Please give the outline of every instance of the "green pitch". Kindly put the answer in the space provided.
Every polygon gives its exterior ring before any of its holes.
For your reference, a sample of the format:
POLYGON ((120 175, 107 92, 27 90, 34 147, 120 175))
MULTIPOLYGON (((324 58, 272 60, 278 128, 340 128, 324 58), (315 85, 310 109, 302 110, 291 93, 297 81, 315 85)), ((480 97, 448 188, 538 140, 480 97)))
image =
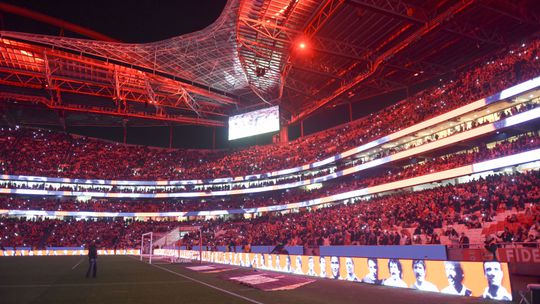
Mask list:
MULTIPOLYGON (((407 290, 339 281, 320 280, 294 290, 266 292, 220 279, 219 274, 203 274, 190 271, 183 264, 167 265, 151 265, 144 263, 133 257, 121 256, 99 256, 97 278, 85 278, 88 263, 86 257, 0 257, 0 304, 15 303, 19 304, 28 303, 164 303, 262 303, 267 304, 290 303, 324 304, 335 303, 500 303, 491 301, 407 290)), ((239 273, 250 270, 232 270, 239 273)))

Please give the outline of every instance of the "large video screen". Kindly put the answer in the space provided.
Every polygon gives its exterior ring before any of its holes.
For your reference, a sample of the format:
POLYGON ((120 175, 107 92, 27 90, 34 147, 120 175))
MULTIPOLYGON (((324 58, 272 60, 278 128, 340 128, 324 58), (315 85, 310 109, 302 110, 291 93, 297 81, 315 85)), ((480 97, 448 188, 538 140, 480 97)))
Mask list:
MULTIPOLYGON (((274 254, 222 252, 214 252, 202 251, 202 257, 203 261, 254 268, 322 278, 334 279, 394 287, 409 288, 424 291, 456 295, 479 297, 490 299, 512 301, 512 295, 508 264, 496 261, 476 262, 454 261, 369 258, 329 256, 278 255, 274 254)), ((199 251, 181 250, 156 250, 155 254, 170 255, 178 255, 183 258, 198 259, 199 251)))
POLYGON ((232 140, 251 136, 276 131, 278 131, 280 126, 279 121, 279 109, 278 105, 273 107, 267 108, 234 116, 230 117, 228 122, 229 128, 228 140, 232 140))

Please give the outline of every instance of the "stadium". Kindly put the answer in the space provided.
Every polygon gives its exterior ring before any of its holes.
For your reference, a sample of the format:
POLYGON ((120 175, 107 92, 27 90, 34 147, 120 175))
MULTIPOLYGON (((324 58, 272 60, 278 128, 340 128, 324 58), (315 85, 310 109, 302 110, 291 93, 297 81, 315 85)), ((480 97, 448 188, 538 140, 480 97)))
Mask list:
POLYGON ((101 1, 7 1, 0 2, 0 303, 353 303, 540 303, 540 6, 535 0, 479 0, 223 0, 116 3, 101 1))

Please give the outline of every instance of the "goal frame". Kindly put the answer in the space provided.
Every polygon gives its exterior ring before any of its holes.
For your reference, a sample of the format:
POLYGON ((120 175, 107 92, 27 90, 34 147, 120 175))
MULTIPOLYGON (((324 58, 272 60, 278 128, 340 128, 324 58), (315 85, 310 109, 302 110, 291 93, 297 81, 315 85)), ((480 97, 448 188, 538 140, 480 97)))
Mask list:
MULTIPOLYGON (((154 237, 157 237, 154 232, 146 232, 141 235, 140 260, 143 261, 144 258, 147 258, 149 264, 152 264, 152 259, 154 255, 154 237), (145 243, 147 247, 149 244, 149 252, 145 252, 145 243)), ((193 232, 197 231, 199 235, 199 250, 198 259, 199 263, 202 263, 202 254, 203 248, 202 235, 202 231, 201 226, 179 226, 169 231, 166 235, 176 230, 178 233, 183 232, 193 232)), ((180 248, 178 248, 175 255, 170 256, 172 262, 173 261, 180 256, 180 248)), ((158 242, 161 242, 159 238, 158 242)))
POLYGON ((141 237, 140 257, 141 262, 143 259, 143 257, 148 257, 149 261, 149 263, 150 265, 152 261, 153 251, 153 232, 146 232, 148 233, 143 233, 141 237), (150 252, 146 254, 143 251, 145 247, 144 246, 145 236, 149 236, 149 250, 150 252))

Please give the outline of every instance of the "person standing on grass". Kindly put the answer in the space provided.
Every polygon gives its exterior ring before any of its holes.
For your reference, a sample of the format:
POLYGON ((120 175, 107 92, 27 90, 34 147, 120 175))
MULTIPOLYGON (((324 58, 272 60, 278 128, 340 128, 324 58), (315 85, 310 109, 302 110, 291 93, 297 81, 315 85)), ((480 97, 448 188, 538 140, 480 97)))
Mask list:
POLYGON ((89 247, 88 251, 89 265, 88 270, 86 274, 86 278, 90 277, 89 276, 92 271, 92 277, 94 278, 96 277, 97 269, 97 250, 95 242, 92 242, 89 247))

